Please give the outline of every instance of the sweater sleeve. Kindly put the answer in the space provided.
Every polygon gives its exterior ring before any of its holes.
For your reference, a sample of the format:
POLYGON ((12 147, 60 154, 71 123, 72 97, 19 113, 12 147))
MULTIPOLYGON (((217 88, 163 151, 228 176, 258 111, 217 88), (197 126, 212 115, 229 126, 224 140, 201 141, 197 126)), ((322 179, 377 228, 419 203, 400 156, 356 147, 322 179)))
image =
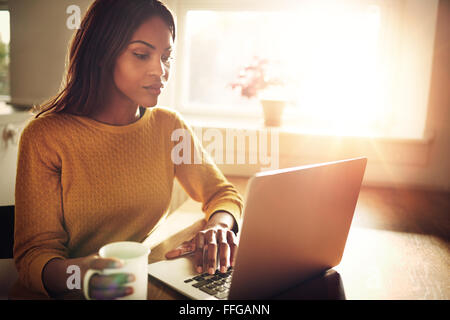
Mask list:
POLYGON ((186 123, 179 113, 175 111, 175 123, 172 135, 173 146, 171 156, 175 169, 175 175, 184 189, 191 198, 202 203, 202 210, 206 216, 206 221, 210 218, 212 214, 218 211, 225 211, 233 215, 236 223, 233 230, 236 232, 240 229, 243 201, 241 196, 234 186, 228 181, 205 150, 190 126, 186 123))
POLYGON ((42 271, 46 263, 53 258, 67 258, 67 247, 68 235, 64 228, 62 204, 61 179, 61 161, 51 145, 51 136, 42 134, 45 128, 37 119, 30 122, 22 132, 19 145, 16 177, 15 198, 14 259, 21 283, 30 289, 48 296, 47 292, 42 281, 42 271))

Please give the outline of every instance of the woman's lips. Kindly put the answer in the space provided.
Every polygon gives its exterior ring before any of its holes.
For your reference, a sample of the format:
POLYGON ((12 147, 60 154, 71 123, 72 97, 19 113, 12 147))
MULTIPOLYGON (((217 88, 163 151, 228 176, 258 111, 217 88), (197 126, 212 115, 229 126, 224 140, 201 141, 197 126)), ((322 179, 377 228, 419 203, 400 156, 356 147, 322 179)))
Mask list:
POLYGON ((144 86, 143 88, 149 92, 151 94, 155 95, 159 95, 161 92, 161 88, 163 88, 163 86, 161 85, 154 85, 150 86, 144 86))

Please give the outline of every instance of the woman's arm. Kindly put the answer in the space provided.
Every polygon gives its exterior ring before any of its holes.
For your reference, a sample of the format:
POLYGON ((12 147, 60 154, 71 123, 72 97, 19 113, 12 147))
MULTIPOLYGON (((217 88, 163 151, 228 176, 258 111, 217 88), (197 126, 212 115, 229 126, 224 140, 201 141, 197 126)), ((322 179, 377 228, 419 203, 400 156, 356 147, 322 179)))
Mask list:
MULTIPOLYGON (((174 166, 176 176, 190 197, 197 201, 202 202, 202 209, 206 215, 207 223, 203 230, 198 233, 195 238, 184 243, 179 247, 167 253, 166 258, 174 258, 189 252, 196 251, 196 268, 199 273, 206 269, 210 273, 214 273, 217 266, 217 253, 219 253, 220 272, 225 272, 229 266, 233 264, 237 246, 237 237, 243 204, 242 198, 236 189, 223 175, 203 148, 200 141, 196 137, 191 129, 177 113, 173 131, 182 129, 184 146, 189 145, 191 150, 183 151, 190 155, 190 161, 177 161, 174 166)), ((172 162, 177 155, 172 153, 172 162)))
POLYGON ((174 122, 170 136, 177 132, 178 141, 174 141, 171 147, 171 160, 174 166, 174 172, 177 179, 191 198, 202 203, 202 211, 205 213, 207 221, 216 211, 223 211, 227 212, 233 216, 236 223, 233 227, 235 232, 238 233, 243 205, 243 198, 236 189, 225 177, 216 165, 211 157, 204 149, 201 142, 194 133, 192 129, 182 118, 176 111, 173 115, 174 122))
POLYGON ((209 219, 205 228, 219 226, 225 228, 229 230, 232 230, 236 223, 237 223, 234 218, 233 215, 228 212, 224 211, 217 211, 213 213, 213 214, 209 219))
MULTIPOLYGON (((82 298, 81 289, 83 276, 88 269, 101 270, 105 268, 121 267, 121 262, 113 259, 102 259, 95 255, 81 258, 69 259, 67 244, 69 238, 64 226, 61 179, 61 160, 57 153, 57 148, 46 124, 46 120, 42 118, 29 123, 22 133, 19 145, 15 197, 15 225, 14 258, 22 284, 35 291, 51 297, 62 298, 69 292, 78 298, 82 298), (80 289, 69 287, 67 281, 69 277, 68 266, 77 266, 80 271, 80 289)), ((89 284, 91 297, 98 299, 108 299, 123 296, 131 293, 130 288, 122 285, 130 281, 133 276, 124 273, 108 276, 93 275, 89 284)))
POLYGON ((54 258, 65 259, 68 255, 67 249, 68 235, 64 227, 63 215, 61 179, 60 171, 61 162, 52 144, 52 137, 47 134, 47 128, 44 121, 33 120, 25 128, 22 133, 19 145, 15 193, 15 213, 14 258, 20 280, 25 287, 48 296, 42 281, 42 271, 46 263, 54 258))

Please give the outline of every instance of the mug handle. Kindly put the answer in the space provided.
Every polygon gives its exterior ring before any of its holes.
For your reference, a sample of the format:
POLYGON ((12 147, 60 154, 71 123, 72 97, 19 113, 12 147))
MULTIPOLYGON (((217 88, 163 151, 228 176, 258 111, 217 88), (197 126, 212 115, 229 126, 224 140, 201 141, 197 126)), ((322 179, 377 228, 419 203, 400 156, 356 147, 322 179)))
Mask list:
POLYGON ((92 299, 89 295, 89 282, 92 276, 96 274, 100 274, 100 272, 98 270, 88 269, 84 277, 83 282, 83 293, 86 300, 92 300, 92 299))

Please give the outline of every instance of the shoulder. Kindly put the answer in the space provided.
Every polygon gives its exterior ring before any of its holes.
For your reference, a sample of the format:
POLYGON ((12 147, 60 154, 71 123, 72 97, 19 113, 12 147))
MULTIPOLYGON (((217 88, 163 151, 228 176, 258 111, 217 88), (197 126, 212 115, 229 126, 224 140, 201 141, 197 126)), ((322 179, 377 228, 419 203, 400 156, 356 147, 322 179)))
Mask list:
POLYGON ((56 136, 64 133, 70 128, 69 123, 73 121, 67 114, 61 113, 52 113, 50 114, 44 115, 37 118, 34 117, 29 120, 25 125, 21 135, 23 139, 33 138, 33 140, 42 139, 48 136, 56 136))
POLYGON ((63 119, 67 116, 60 114, 50 114, 36 118, 32 118, 26 123, 20 137, 19 148, 19 155, 20 161, 34 161, 31 159, 39 159, 39 162, 54 170, 58 170, 61 166, 61 158, 60 156, 61 148, 59 148, 59 137, 66 135, 64 123, 68 121, 63 119))
POLYGON ((173 128, 186 127, 188 126, 184 118, 179 111, 176 110, 171 108, 165 107, 161 107, 157 106, 159 107, 154 107, 152 108, 152 112, 155 116, 155 120, 157 119, 158 123, 165 126, 173 128))
POLYGON ((175 121, 182 118, 181 114, 176 110, 168 107, 164 107, 158 106, 157 107, 153 107, 151 110, 152 114, 153 114, 160 119, 163 119, 169 121, 175 121))

